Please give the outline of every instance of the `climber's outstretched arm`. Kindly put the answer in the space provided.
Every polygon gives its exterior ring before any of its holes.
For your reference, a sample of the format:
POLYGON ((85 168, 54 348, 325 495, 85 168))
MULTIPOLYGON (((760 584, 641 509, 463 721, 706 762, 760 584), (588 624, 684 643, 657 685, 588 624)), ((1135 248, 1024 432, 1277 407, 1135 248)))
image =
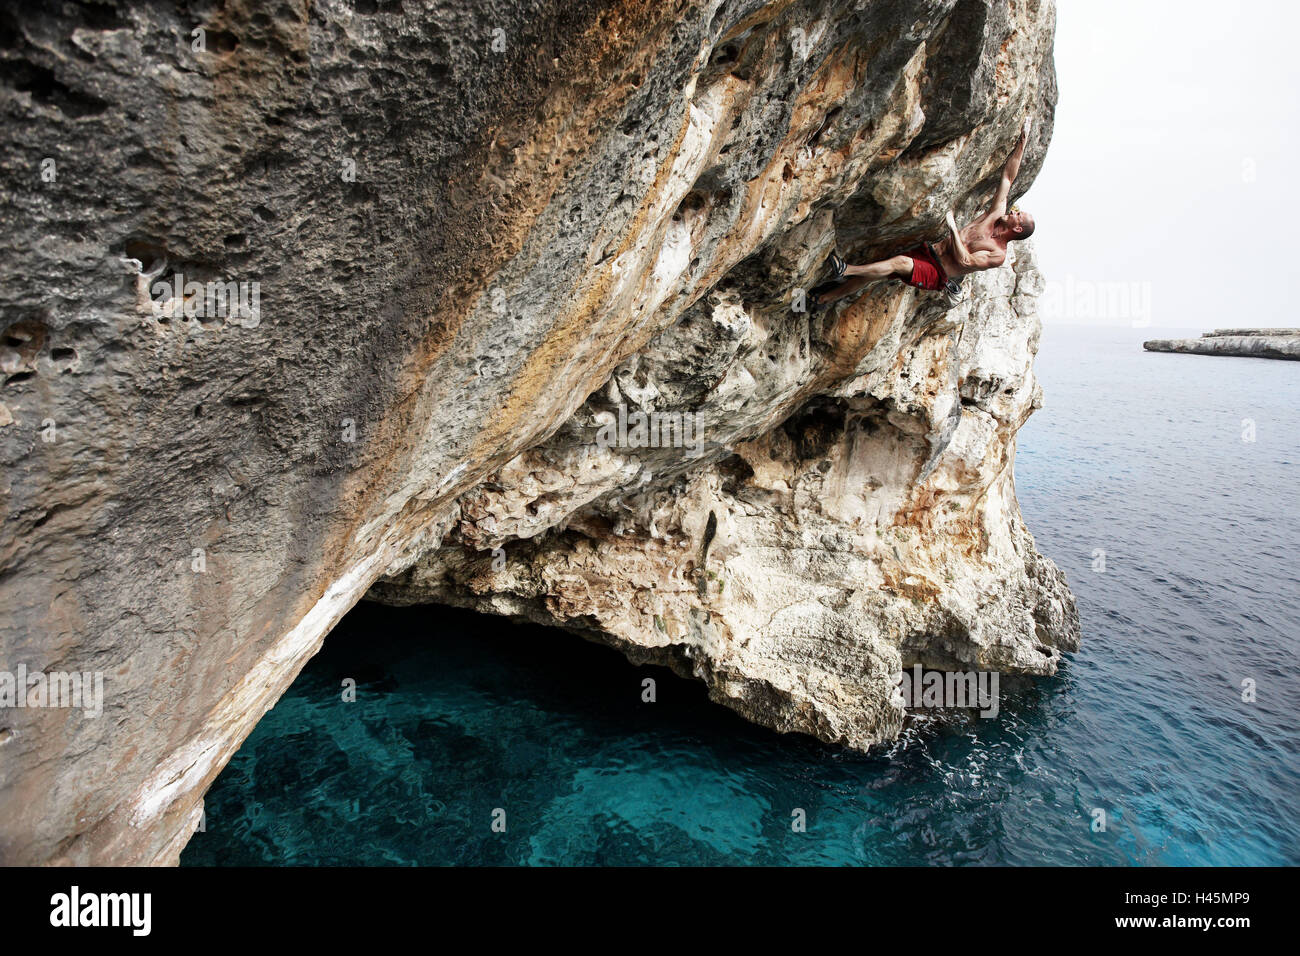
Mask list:
POLYGON ((1031 118, 1025 118, 1021 134, 1010 156, 1004 166, 998 190, 985 218, 998 219, 1006 214, 1010 191, 1019 171, 1027 143, 1027 137, 1031 124, 1031 118))

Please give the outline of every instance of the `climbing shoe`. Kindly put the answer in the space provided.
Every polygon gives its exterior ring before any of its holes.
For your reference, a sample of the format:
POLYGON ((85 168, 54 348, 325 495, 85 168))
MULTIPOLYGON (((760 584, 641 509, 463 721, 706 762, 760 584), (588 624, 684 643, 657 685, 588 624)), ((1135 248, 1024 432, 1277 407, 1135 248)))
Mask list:
POLYGON ((830 270, 831 278, 837 281, 843 278, 847 265, 845 261, 833 250, 827 260, 827 265, 830 270))

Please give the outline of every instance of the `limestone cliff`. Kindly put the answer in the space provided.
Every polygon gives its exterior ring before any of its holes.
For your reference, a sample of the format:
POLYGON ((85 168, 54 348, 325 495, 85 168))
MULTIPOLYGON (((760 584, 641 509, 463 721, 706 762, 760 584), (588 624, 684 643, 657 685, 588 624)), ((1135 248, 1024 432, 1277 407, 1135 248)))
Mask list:
POLYGON ((1042 162, 1055 102, 1051 2, 748 0, 702 2, 229 0, 159 5, 139 0, 69 1, 56 9, 0 12, 4 275, 0 279, 3 334, 0 670, 103 672, 103 716, 50 707, 0 709, 0 859, 6 862, 172 863, 194 828, 205 789, 346 610, 370 589, 382 601, 439 601, 554 622, 705 679, 714 697, 762 723, 863 747, 899 726, 886 684, 908 662, 1050 673, 1078 638, 1073 603, 1058 571, 1037 552, 1014 503, 1014 434, 1039 399, 1032 371, 1038 279, 1029 252, 973 282, 959 307, 891 283, 815 316, 798 308, 832 246, 859 260, 938 232, 948 207, 964 217, 985 201, 1025 112, 1036 118, 1018 194, 1042 162), (691 447, 599 441, 609 422, 645 413, 691 416, 691 447), (256 309, 222 309, 221 290, 255 284, 256 309))

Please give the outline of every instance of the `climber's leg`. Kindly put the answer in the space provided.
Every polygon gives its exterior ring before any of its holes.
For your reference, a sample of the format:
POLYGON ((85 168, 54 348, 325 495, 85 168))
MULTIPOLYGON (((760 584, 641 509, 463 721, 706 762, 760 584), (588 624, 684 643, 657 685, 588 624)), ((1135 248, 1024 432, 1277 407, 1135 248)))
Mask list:
POLYGON ((885 260, 863 265, 848 265, 845 270, 845 281, 817 297, 817 302, 824 305, 854 293, 870 282, 895 277, 907 280, 911 277, 913 266, 913 259, 905 255, 898 255, 885 260))
POLYGON ((910 278, 914 264, 912 258, 906 255, 897 255, 888 259, 862 265, 847 265, 844 274, 846 278, 861 277, 871 281, 892 277, 896 277, 906 280, 910 278))
POLYGON ((872 280, 860 277, 856 277, 837 284, 830 289, 815 296, 815 302, 819 305, 825 305, 856 292, 872 280))

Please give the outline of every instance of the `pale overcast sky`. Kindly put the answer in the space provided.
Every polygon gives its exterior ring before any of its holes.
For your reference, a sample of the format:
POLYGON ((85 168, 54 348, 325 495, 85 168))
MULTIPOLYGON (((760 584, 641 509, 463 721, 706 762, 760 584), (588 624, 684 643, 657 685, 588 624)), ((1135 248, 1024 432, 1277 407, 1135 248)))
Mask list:
POLYGON ((1055 52, 1060 92, 1053 139, 1041 174, 1021 205, 1037 217, 1036 247, 1050 293, 1041 310, 1045 320, 1132 324, 1133 314, 1107 315, 1102 299, 1120 302, 1128 293, 1141 321, 1143 296, 1149 296, 1149 320, 1154 327, 1300 326, 1292 277, 1296 255, 1295 223, 1300 213, 1297 178, 1300 51, 1296 42, 1300 3, 1261 0, 1059 0, 1055 52), (1098 296, 1090 307, 1089 288, 1098 296))

